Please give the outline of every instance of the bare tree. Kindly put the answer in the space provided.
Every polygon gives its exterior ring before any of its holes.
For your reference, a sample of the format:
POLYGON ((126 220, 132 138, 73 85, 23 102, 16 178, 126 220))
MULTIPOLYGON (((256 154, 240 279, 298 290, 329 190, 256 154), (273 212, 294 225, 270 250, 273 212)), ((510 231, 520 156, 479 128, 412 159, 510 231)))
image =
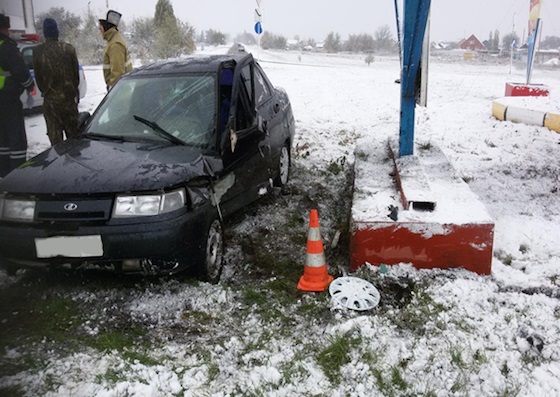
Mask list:
POLYGON ((340 33, 330 32, 325 40, 324 44, 324 48, 326 52, 334 53, 340 51, 341 48, 341 44, 340 33))
POLYGON ((390 29, 388 25, 384 25, 377 29, 374 35, 375 39, 375 46, 378 51, 386 52, 390 51, 394 49, 394 42, 392 34, 390 29))

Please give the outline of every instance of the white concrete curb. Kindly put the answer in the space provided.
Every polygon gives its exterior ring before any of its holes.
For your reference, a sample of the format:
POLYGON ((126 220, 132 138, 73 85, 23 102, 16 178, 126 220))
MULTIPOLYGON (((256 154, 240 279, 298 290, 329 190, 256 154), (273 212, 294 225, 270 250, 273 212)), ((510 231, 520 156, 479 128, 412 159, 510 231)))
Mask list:
POLYGON ((503 121, 511 121, 511 122, 542 126, 546 127, 553 131, 560 133, 560 114, 557 114, 518 107, 501 103, 499 99, 493 101, 492 106, 492 115, 497 119, 503 121))

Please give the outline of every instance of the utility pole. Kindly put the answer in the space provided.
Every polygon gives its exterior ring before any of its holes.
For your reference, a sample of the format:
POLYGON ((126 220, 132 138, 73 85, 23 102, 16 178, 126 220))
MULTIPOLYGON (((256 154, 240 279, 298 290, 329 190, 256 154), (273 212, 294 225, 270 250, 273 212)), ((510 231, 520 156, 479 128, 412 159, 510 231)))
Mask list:
POLYGON ((510 63, 509 74, 511 74, 512 68, 513 58, 513 54, 515 39, 515 19, 516 15, 515 12, 513 16, 512 27, 512 42, 510 46, 510 63))

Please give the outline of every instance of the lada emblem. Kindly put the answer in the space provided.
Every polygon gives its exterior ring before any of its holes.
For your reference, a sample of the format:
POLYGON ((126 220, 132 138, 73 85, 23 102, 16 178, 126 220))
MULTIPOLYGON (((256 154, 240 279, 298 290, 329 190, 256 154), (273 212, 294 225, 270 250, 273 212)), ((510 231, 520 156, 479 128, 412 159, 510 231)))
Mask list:
POLYGON ((78 205, 74 203, 66 203, 63 208, 67 211, 73 211, 77 209, 78 207, 78 205))

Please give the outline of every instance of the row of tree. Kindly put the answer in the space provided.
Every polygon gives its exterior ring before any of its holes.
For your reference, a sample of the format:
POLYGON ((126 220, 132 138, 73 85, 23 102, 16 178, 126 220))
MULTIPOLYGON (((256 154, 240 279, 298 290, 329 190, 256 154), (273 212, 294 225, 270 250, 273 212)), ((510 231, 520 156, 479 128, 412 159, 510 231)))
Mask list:
MULTIPOLYGON (((511 48, 518 48, 522 46, 522 42, 519 37, 515 32, 509 33, 504 36, 501 43, 501 48, 500 45, 500 33, 497 29, 494 32, 490 31, 489 38, 487 42, 487 48, 489 51, 493 51, 497 52, 501 50, 507 51, 511 48)), ((545 50, 556 50, 560 49, 560 37, 554 36, 548 36, 541 40, 539 44, 539 48, 545 50)))
MULTIPOLYGON (((170 0, 158 0, 155 8, 154 17, 134 19, 129 26, 122 21, 118 28, 128 40, 131 53, 144 60, 169 58, 192 53, 196 48, 197 41, 201 45, 222 45, 228 43, 229 37, 222 32, 211 29, 195 34, 195 29, 186 22, 176 18, 170 0)), ((61 40, 69 42, 76 47, 82 63, 91 64, 101 63, 105 44, 98 32, 98 17, 89 9, 83 17, 73 14, 60 7, 56 7, 36 16, 36 28, 38 33, 42 35, 42 21, 49 16, 58 22, 61 40)), ((359 53, 397 53, 399 47, 389 28, 386 24, 375 31, 374 35, 362 33, 349 36, 344 42, 339 33, 329 32, 323 43, 324 51, 334 53, 341 51, 359 53)), ((520 47, 521 41, 515 33, 508 33, 500 40, 500 31, 490 32, 486 45, 488 50, 497 51, 520 47)), ((287 38, 267 31, 260 38, 260 45, 265 49, 287 49, 289 41, 287 38)), ((560 37, 549 36, 540 41, 540 49, 560 49, 560 37)), ((313 39, 301 40, 296 36, 297 45, 290 44, 291 48, 300 50, 318 47, 313 39)), ((243 32, 235 37, 233 41, 250 45, 258 44, 252 33, 243 32)))
POLYGON ((331 53, 342 51, 359 53, 364 52, 369 53, 373 52, 380 53, 393 53, 398 51, 398 43, 393 37, 389 26, 385 25, 376 30, 375 35, 367 34, 350 35, 347 41, 342 41, 340 36, 341 35, 335 32, 330 32, 324 42, 324 50, 331 53))
MULTIPOLYGON (((118 29, 127 39, 131 53, 144 60, 170 58, 192 53, 196 48, 196 41, 201 45, 224 45, 228 40, 228 35, 212 29, 195 34, 194 28, 187 23, 175 17, 173 8, 169 0, 157 0, 153 18, 135 18, 128 26, 122 19, 118 29)), ((83 17, 71 13, 61 7, 55 7, 36 16, 36 30, 42 36, 42 23, 46 17, 54 18, 59 25, 60 39, 70 43, 77 49, 81 62, 87 64, 101 64, 105 44, 98 30, 98 15, 89 9, 83 17)), ((396 52, 398 47, 387 25, 376 30, 375 35, 367 34, 350 35, 347 41, 342 41, 340 35, 334 32, 329 33, 324 42, 324 50, 328 52, 396 52)), ((269 32, 265 32, 260 38, 260 44, 263 49, 286 49, 289 45, 286 37, 269 32)), ((257 44, 255 35, 245 32, 236 36, 234 41, 250 45, 257 44)), ((318 46, 314 40, 301 40, 297 39, 296 50, 318 46)))

